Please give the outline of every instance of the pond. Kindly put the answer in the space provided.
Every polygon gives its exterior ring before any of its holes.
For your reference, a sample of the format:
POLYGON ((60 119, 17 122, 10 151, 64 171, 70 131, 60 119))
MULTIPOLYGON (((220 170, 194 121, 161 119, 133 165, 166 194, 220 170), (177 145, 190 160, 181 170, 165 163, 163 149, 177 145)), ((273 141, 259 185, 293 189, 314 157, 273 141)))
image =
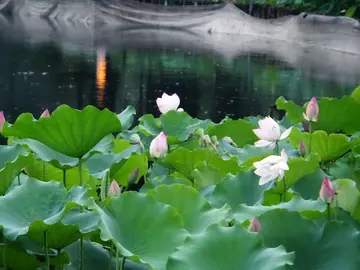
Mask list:
POLYGON ((130 104, 136 107, 137 114, 151 113, 158 115, 155 100, 163 92, 172 93, 176 92, 181 98, 181 106, 194 117, 209 118, 218 122, 226 116, 234 118, 268 113, 270 107, 280 95, 299 103, 304 102, 315 96, 339 97, 352 91, 360 82, 360 71, 355 68, 358 58, 352 55, 320 50, 316 48, 304 48, 293 50, 291 43, 284 52, 274 51, 277 46, 268 41, 258 42, 256 49, 249 50, 244 44, 240 44, 235 54, 233 47, 222 47, 215 42, 206 41, 169 42, 170 38, 153 40, 145 37, 141 40, 130 37, 119 41, 119 36, 114 35, 115 41, 108 37, 106 41, 96 44, 89 42, 85 43, 67 42, 55 40, 34 41, 31 36, 12 37, 8 32, 0 32, 0 89, 1 93, 0 110, 4 111, 7 119, 11 122, 22 112, 30 112, 38 116, 46 107, 53 111, 59 104, 67 104, 76 108, 82 108, 89 104, 119 112, 130 104))

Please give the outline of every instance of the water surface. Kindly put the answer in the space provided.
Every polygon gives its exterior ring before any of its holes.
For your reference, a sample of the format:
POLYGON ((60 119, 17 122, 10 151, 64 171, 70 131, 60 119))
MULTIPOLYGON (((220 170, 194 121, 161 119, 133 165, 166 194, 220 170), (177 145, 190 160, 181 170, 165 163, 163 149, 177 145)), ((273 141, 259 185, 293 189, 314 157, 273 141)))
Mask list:
POLYGON ((350 93, 360 82, 360 72, 346 66, 356 57, 349 55, 338 55, 332 60, 333 52, 318 52, 312 48, 283 52, 270 43, 259 47, 259 43, 247 49, 234 51, 234 46, 221 47, 221 41, 229 43, 224 39, 217 38, 215 43, 197 39, 190 44, 171 42, 168 38, 163 42, 158 39, 154 42, 149 38, 144 41, 123 39, 119 42, 111 42, 100 44, 85 44, 67 43, 50 40, 34 42, 30 36, 13 38, 3 34, 0 37, 0 110, 4 111, 7 119, 12 122, 21 112, 30 112, 37 116, 46 108, 53 110, 62 103, 77 108, 82 108, 89 104, 119 112, 130 104, 136 107, 137 114, 151 113, 158 115, 155 100, 162 92, 177 93, 181 99, 181 106, 192 116, 202 118, 210 118, 214 121, 219 121, 227 115, 234 118, 268 113, 270 107, 280 95, 301 104, 314 96, 320 97, 324 96, 337 97, 350 93), (326 64, 321 63, 325 60, 330 61, 326 64))

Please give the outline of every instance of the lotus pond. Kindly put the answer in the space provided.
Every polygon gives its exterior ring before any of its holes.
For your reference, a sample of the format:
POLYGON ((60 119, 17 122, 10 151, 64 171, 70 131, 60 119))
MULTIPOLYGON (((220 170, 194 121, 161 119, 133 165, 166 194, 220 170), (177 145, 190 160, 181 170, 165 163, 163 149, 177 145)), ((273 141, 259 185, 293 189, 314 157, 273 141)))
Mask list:
POLYGON ((119 114, 89 105, 80 111, 63 104, 51 112, 45 111, 40 117, 24 112, 11 124, 1 117, 1 130, 9 145, 0 145, 1 177, 0 193, 1 263, 2 269, 159 269, 180 270, 254 269, 258 270, 281 269, 331 269, 358 270, 360 263, 360 194, 358 188, 360 181, 360 121, 360 86, 350 95, 339 98, 323 98, 299 105, 280 96, 276 102, 278 110, 286 110, 286 115, 280 120, 260 116, 241 119, 224 118, 220 123, 190 117, 177 95, 158 97, 156 102, 162 114, 157 118, 150 114, 143 115, 135 122, 135 110, 131 105, 119 114))

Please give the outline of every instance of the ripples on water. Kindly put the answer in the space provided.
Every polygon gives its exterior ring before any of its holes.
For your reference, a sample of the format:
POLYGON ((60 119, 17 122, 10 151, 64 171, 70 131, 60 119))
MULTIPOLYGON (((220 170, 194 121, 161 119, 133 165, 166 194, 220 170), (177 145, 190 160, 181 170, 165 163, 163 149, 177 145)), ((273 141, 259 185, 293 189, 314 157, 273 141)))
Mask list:
MULTIPOLYGON (((52 42, 31 44, 24 39, 15 41, 2 36, 0 40, 0 89, 1 93, 0 106, 9 121, 13 121, 21 112, 30 112, 37 116, 46 108, 53 110, 60 104, 67 104, 73 107, 81 108, 89 104, 108 108, 113 111, 120 112, 129 104, 135 106, 138 114, 151 113, 158 115, 155 100, 164 91, 168 93, 178 93, 181 99, 181 107, 193 116, 201 118, 210 118, 214 121, 219 121, 227 115, 233 118, 268 113, 268 107, 281 95, 300 103, 305 102, 314 95, 319 97, 323 96, 338 97, 351 92, 360 81, 359 73, 350 74, 338 74, 329 67, 315 68, 308 64, 295 66, 270 55, 258 53, 248 53, 229 59, 218 54, 164 47, 141 49, 123 48, 115 46, 97 48, 93 46, 72 47, 73 45, 63 45, 52 42)), ((297 59, 297 63, 303 63, 297 59)))

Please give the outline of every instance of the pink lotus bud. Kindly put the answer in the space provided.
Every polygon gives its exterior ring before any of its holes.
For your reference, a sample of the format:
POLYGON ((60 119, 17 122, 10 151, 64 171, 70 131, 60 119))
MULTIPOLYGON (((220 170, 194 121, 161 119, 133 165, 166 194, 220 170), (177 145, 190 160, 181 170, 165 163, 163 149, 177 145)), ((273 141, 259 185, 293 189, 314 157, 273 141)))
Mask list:
POLYGON ((320 195, 321 200, 322 200, 327 203, 331 203, 334 199, 335 195, 335 190, 331 182, 327 176, 326 176, 323 181, 322 184, 319 195, 320 195))
POLYGON ((168 150, 167 138, 164 132, 160 132, 160 134, 152 140, 149 151, 151 156, 157 158, 164 157, 168 150))
POLYGON ((318 120, 319 112, 319 108, 316 97, 313 97, 308 104, 308 105, 306 109, 306 113, 304 113, 304 118, 308 121, 312 122, 316 122, 318 120))
POLYGON ((121 190, 120 187, 116 181, 117 180, 113 180, 109 188, 109 192, 111 196, 117 196, 121 194, 121 190))
POLYGON ((128 185, 130 185, 134 183, 137 179, 139 175, 139 168, 136 168, 128 177, 128 185))
POLYGON ((256 218, 258 217, 253 217, 253 219, 252 219, 249 227, 249 231, 252 232, 260 232, 260 223, 258 219, 256 218))
POLYGON ((5 118, 3 111, 0 111, 0 132, 2 132, 5 121, 6 121, 5 118))
POLYGON ((306 148, 304 142, 301 140, 299 144, 298 150, 300 155, 300 156, 304 157, 306 153, 306 148))
POLYGON ((40 118, 49 118, 50 117, 50 113, 48 109, 44 110, 45 111, 41 114, 40 118))

